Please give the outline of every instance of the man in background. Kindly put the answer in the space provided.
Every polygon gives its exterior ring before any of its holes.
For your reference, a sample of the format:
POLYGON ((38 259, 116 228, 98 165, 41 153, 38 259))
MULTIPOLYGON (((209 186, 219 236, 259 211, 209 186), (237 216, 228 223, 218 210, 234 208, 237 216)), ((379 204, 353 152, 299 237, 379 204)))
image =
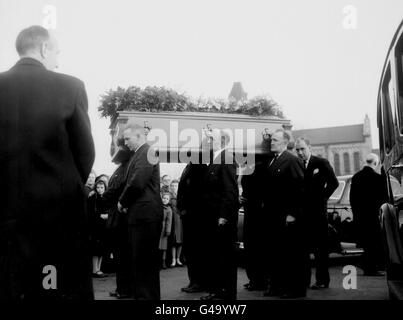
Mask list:
MULTIPOLYGON (((311 252, 314 253, 316 269, 316 281, 310 288, 315 290, 329 287, 330 279, 328 268, 328 231, 327 202, 329 198, 337 188, 339 183, 332 168, 327 160, 313 155, 309 140, 301 137, 296 140, 296 151, 299 157, 304 162, 304 212, 305 222, 304 233, 308 236, 309 240, 308 246, 311 252)), ((307 285, 309 286, 311 282, 311 273, 309 268, 307 274, 307 285)))
POLYGON ((366 164, 363 169, 356 173, 352 178, 350 193, 350 203, 352 208, 354 223, 356 227, 356 233, 359 238, 359 243, 364 250, 362 258, 362 268, 365 275, 372 276, 377 276, 382 275, 379 270, 383 264, 382 259, 382 242, 379 215, 379 210, 382 204, 387 202, 387 193, 385 184, 380 174, 376 172, 380 160, 376 154, 371 153, 366 156, 366 164))
POLYGON ((88 250, 88 231, 87 226, 85 184, 91 170, 95 155, 90 123, 87 112, 88 106, 86 93, 83 82, 73 77, 51 71, 58 66, 57 59, 59 51, 56 38, 45 29, 39 26, 33 26, 21 31, 16 40, 16 49, 21 59, 8 71, 0 74, 0 198, 1 205, 0 212, 0 299, 93 299, 91 275, 91 259, 88 250))

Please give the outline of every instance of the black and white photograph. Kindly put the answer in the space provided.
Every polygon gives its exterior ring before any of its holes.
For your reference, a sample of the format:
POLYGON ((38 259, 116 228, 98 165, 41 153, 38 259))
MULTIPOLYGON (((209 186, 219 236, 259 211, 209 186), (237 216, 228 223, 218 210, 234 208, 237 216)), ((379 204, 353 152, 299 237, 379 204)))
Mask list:
POLYGON ((399 0, 285 0, 99 0, 0 0, 0 304, 10 301, 58 302, 63 301, 127 301, 153 301, 154 319, 189 318, 193 315, 221 317, 247 315, 255 300, 268 305, 277 301, 370 300, 403 300, 403 2, 399 0))

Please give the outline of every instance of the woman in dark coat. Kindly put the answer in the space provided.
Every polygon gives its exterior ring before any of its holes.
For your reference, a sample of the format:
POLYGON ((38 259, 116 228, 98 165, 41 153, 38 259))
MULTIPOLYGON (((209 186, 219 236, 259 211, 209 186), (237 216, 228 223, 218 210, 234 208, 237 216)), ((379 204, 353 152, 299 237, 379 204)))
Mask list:
POLYGON ((104 277, 105 275, 101 270, 102 258, 105 253, 106 249, 106 227, 108 216, 108 212, 107 208, 104 203, 103 199, 103 195, 106 190, 106 183, 102 180, 98 180, 95 185, 95 193, 91 195, 88 199, 88 205, 90 218, 91 230, 91 244, 93 260, 93 277, 104 277))

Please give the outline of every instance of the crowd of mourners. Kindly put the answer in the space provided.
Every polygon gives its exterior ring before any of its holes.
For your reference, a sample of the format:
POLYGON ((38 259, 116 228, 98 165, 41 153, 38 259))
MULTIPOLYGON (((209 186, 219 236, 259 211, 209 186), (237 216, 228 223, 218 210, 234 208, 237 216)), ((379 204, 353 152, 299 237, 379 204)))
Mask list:
MULTIPOLYGON (((107 277, 109 272, 116 272, 116 257, 120 257, 118 252, 122 243, 119 239, 122 235, 120 226, 117 222, 119 213, 115 212, 108 205, 104 195, 109 196, 107 192, 110 178, 108 175, 104 174, 97 176, 94 170, 92 170, 85 185, 87 200, 90 232, 93 273, 93 278, 100 278, 107 277)), ((177 209, 177 198, 179 179, 173 179, 168 175, 161 176, 161 196, 163 207, 163 212, 162 229, 159 244, 159 249, 161 252, 161 269, 164 269, 184 266, 182 253, 183 231, 181 212, 177 209)))

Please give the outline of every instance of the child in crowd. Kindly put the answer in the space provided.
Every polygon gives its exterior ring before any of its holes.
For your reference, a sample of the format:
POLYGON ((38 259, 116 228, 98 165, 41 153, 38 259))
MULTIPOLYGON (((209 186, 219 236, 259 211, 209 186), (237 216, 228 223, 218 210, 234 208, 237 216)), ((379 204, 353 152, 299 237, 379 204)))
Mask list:
POLYGON ((161 179, 161 195, 163 195, 165 193, 170 193, 170 187, 171 179, 169 175, 163 175, 161 179))
POLYGON ((169 236, 171 232, 172 220, 172 210, 169 204, 170 200, 170 194, 168 193, 163 193, 162 195, 163 211, 163 225, 160 238, 159 247, 159 248, 162 252, 162 268, 166 270, 166 253, 168 245, 168 236, 169 236))
POLYGON ((88 207, 90 216, 91 224, 91 243, 93 259, 93 277, 104 277, 105 275, 101 270, 102 258, 105 253, 106 249, 106 225, 108 217, 108 211, 105 206, 103 202, 102 197, 106 190, 106 183, 102 180, 98 180, 95 184, 95 193, 90 196, 88 200, 88 207))
POLYGON ((179 212, 177 208, 177 195, 179 180, 173 179, 170 185, 171 202, 172 214, 172 220, 173 220, 172 224, 173 228, 171 231, 171 235, 169 239, 172 255, 172 260, 171 267, 180 266, 184 266, 180 260, 181 253, 182 249, 183 235, 183 231, 182 220, 179 212))

